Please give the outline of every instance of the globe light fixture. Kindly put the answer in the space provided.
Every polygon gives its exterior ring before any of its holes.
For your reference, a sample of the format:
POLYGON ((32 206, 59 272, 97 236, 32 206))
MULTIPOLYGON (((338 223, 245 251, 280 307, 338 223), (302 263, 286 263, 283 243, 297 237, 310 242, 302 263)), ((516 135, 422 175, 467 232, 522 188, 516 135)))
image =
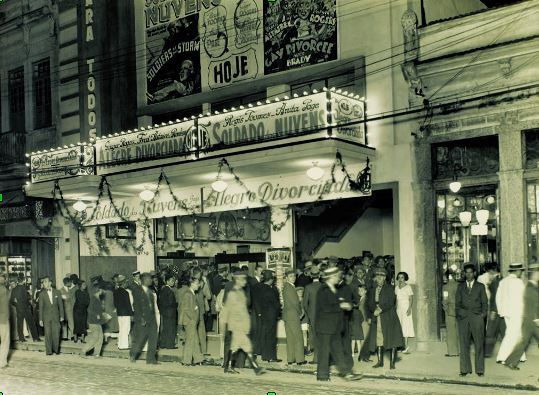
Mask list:
POLYGON ((74 203, 72 207, 78 212, 82 212, 86 210, 87 206, 83 201, 79 199, 80 200, 76 200, 78 201, 74 203))
POLYGON ((462 206, 462 201, 458 198, 456 198, 453 202, 453 206, 458 207, 462 206))
POLYGON ((463 211, 459 213, 459 218, 462 225, 462 226, 466 227, 469 226, 470 223, 472 218, 472 213, 469 211, 463 211))
POLYGON ((151 190, 146 187, 145 188, 145 189, 139 193, 139 197, 144 201, 148 202, 155 198, 155 193, 151 190))
POLYGON ((482 225, 486 225, 489 218, 489 211, 485 209, 481 209, 476 211, 476 218, 479 224, 482 225))
POLYGON ((313 162, 313 166, 306 171, 307 176, 311 179, 315 181, 318 180, 323 177, 324 173, 325 173, 323 169, 319 167, 318 166, 318 162, 313 162))
POLYGON ((454 193, 458 193, 461 188, 462 185, 461 184, 459 181, 454 181, 449 184, 449 189, 454 193))
POLYGON ((220 176, 218 176, 216 180, 211 185, 213 190, 217 192, 222 192, 226 190, 228 186, 228 183, 220 178, 220 176))

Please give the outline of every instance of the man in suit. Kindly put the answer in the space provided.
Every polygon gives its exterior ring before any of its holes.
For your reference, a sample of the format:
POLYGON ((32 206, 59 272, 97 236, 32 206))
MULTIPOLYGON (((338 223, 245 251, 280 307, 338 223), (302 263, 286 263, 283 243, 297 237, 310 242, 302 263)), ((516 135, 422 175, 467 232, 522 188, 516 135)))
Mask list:
POLYGON ((181 298, 180 313, 180 325, 183 325, 185 332, 185 344, 183 352, 183 365, 187 365, 190 366, 202 363, 203 357, 200 347, 200 343, 197 328, 200 321, 200 313, 196 298, 196 293, 200 287, 200 280, 196 278, 191 278, 188 289, 181 298))
POLYGON ((474 264, 466 264, 464 268, 465 282, 460 283, 457 289, 455 300, 455 307, 457 316, 459 331, 460 357, 460 376, 465 376, 472 373, 472 367, 470 357, 470 337, 473 339, 475 352, 475 370, 478 376, 484 376, 484 348, 485 320, 488 310, 488 301, 484 285, 475 280, 476 273, 474 264))
POLYGON ((11 302, 15 305, 17 314, 17 330, 19 342, 25 342, 23 326, 25 319, 34 341, 40 341, 35 322, 32 315, 30 303, 30 297, 26 286, 24 277, 18 277, 18 285, 11 291, 11 302))
POLYGON ((318 291, 322 285, 319 280, 320 276, 320 272, 318 266, 313 266, 311 269, 311 275, 313 282, 305 287, 303 302, 303 306, 309 327, 308 331, 312 350, 314 351, 312 365, 317 363, 316 329, 315 321, 316 302, 316 298, 318 291))
POLYGON ((62 325, 63 339, 73 339, 74 320, 73 313, 73 308, 75 300, 73 298, 74 295, 69 291, 74 287, 71 280, 68 276, 63 279, 63 287, 59 291, 61 295, 65 314, 66 320, 62 325))
POLYGON ((505 328, 506 330, 505 322, 501 316, 498 313, 496 298, 497 293, 501 280, 498 272, 492 280, 487 288, 488 288, 490 296, 489 303, 489 309, 485 339, 485 357, 491 357, 493 352, 494 347, 499 336, 503 340, 505 333, 505 328))
POLYGON ((139 287, 138 283, 132 287, 133 299, 134 320, 132 348, 130 354, 130 361, 134 363, 140 354, 147 341, 146 364, 157 364, 156 355, 158 333, 156 318, 155 305, 155 295, 150 287, 153 283, 152 277, 150 273, 143 273, 140 278, 142 283, 139 287))
POLYGON ((126 288, 126 278, 122 275, 118 275, 117 280, 118 287, 113 292, 114 304, 117 312, 119 328, 118 341, 118 349, 122 350, 129 349, 129 335, 131 328, 131 320, 133 316, 132 299, 131 291, 126 288))
POLYGON ((167 274, 165 278, 165 283, 160 292, 158 300, 159 309, 161 314, 162 321, 160 337, 160 347, 171 349, 176 348, 175 343, 177 328, 177 304, 175 295, 172 288, 176 279, 172 274, 167 274))
POLYGON ((10 342, 10 324, 9 320, 10 314, 10 292, 7 286, 7 278, 5 273, 0 273, 0 368, 3 369, 9 366, 7 360, 9 352, 10 342))
POLYGON ((520 340, 505 361, 505 366, 513 370, 519 370, 518 365, 521 357, 533 336, 538 343, 539 341, 539 263, 533 263, 528 265, 529 279, 525 287, 523 301, 524 306, 523 310, 521 328, 521 336, 520 340))
POLYGON ((297 278, 295 284, 296 287, 301 287, 305 288, 308 284, 312 283, 311 271, 312 265, 312 261, 306 261, 305 264, 303 272, 297 276, 297 278))
POLYGON ((103 325, 112 317, 105 312, 101 300, 105 286, 105 284, 95 277, 91 278, 92 284, 92 293, 90 296, 90 302, 87 311, 88 312, 87 319, 89 330, 89 334, 86 338, 86 342, 80 352, 81 357, 86 358, 89 351, 94 350, 92 357, 99 358, 101 353, 103 342, 103 325))
POLYGON ((444 356, 448 357, 459 356, 459 346, 458 329, 456 315, 455 301, 458 284, 455 278, 456 274, 450 273, 448 276, 448 283, 443 285, 443 298, 442 305, 445 314, 446 332, 447 330, 446 338, 447 352, 444 356))
MULTIPOLYGON (((348 270, 344 276, 344 280, 341 270, 341 279, 337 287, 337 292, 339 297, 346 302, 352 304, 352 306, 357 306, 359 302, 359 297, 358 290, 351 285, 354 278, 354 274, 352 270, 348 270)), ((353 355, 350 325, 352 317, 352 311, 344 311, 344 319, 345 319, 342 333, 343 349, 345 353, 345 357, 349 359, 349 363, 353 363, 353 355)))
POLYGON ((341 335, 344 321, 343 311, 350 311, 353 306, 349 303, 340 301, 338 296, 336 287, 341 278, 340 271, 337 267, 332 267, 324 270, 324 282, 317 294, 315 318, 316 317, 317 342, 318 352, 317 381, 329 381, 329 371, 330 357, 337 367, 338 371, 347 380, 358 380, 362 378, 362 375, 352 373, 352 366, 344 356, 343 344, 341 335))
POLYGON ((288 364, 293 364, 302 365, 306 363, 305 360, 303 344, 303 336, 301 328, 302 309, 295 286, 296 275, 294 269, 288 269, 285 273, 285 281, 283 285, 283 320, 285 325, 287 353, 287 360, 288 364))
POLYGON ((256 284, 252 293, 253 297, 253 307, 258 320, 260 320, 260 326, 262 329, 258 335, 258 342, 260 349, 260 353, 262 360, 272 362, 281 362, 277 357, 277 322, 279 318, 281 308, 279 294, 278 290, 273 286, 274 280, 273 272, 266 270, 262 272, 262 283, 256 284))
POLYGON ((43 287, 39 299, 39 304, 40 326, 44 327, 46 352, 47 355, 51 355, 54 353, 59 354, 59 347, 61 331, 61 322, 64 321, 64 306, 60 292, 52 288, 52 284, 49 277, 44 277, 43 282, 43 287))

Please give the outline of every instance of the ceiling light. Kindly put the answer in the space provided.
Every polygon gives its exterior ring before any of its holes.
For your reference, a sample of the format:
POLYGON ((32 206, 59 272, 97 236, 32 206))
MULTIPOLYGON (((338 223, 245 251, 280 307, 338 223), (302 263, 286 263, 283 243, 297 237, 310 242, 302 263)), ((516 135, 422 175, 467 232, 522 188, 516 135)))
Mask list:
POLYGON ((318 180, 323 177, 325 171, 321 168, 317 166, 318 162, 313 162, 313 166, 306 171, 307 176, 311 179, 315 181, 318 180))
POLYGON ((151 190, 146 187, 145 188, 145 189, 139 193, 139 197, 144 201, 148 202, 155 198, 155 193, 151 190))
POLYGON ((464 211, 459 213, 459 218, 462 225, 462 226, 466 227, 469 226, 470 222, 471 222, 472 214, 470 211, 464 211))
POLYGON ((482 225, 486 225, 489 218, 489 211, 484 209, 482 209, 476 211, 476 218, 479 224, 482 225))
POLYGON ((462 185, 461 184, 459 181, 454 181, 449 184, 449 188, 453 193, 457 193, 461 188, 462 185))
POLYGON ((78 212, 82 212, 86 210, 87 206, 83 201, 79 199, 80 200, 76 200, 78 201, 74 203, 72 207, 78 212))
POLYGON ((462 201, 458 198, 456 198, 453 202, 453 206, 458 207, 462 206, 462 201))
POLYGON ((216 181, 214 181, 211 185, 212 189, 217 192, 222 192, 226 190, 228 186, 228 183, 225 181, 220 179, 220 177, 218 177, 216 181))

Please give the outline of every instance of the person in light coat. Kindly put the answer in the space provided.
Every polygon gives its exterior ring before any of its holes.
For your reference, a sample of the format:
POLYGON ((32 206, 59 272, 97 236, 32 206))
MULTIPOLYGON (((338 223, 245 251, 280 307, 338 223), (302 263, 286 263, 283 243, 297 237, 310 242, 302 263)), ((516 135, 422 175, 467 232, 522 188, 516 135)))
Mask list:
MULTIPOLYGON (((496 363, 504 363, 507 358, 518 342, 521 334, 521 325, 523 310, 523 299, 525 284, 521 279, 524 267, 522 263, 512 263, 509 267, 509 272, 508 276, 501 280, 496 295, 496 303, 498 310, 498 314, 504 319, 506 326, 506 331, 496 358, 496 363)), ((524 361, 527 359, 524 352, 520 360, 524 361)))

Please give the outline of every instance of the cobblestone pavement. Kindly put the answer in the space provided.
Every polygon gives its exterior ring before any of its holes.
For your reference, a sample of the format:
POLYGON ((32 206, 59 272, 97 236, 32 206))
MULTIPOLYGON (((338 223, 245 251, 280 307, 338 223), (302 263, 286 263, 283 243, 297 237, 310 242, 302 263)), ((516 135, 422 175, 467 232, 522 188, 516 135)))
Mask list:
POLYGON ((10 367, 0 371, 0 391, 3 395, 28 394, 57 394, 61 395, 106 394, 175 394, 186 393, 190 395, 209 394, 258 395, 273 392, 279 395, 312 394, 349 394, 421 395, 434 394, 475 395, 497 395, 515 393, 526 395, 532 392, 524 390, 511 390, 489 387, 413 382, 403 382, 379 379, 364 379, 358 382, 348 383, 335 376, 330 383, 319 384, 312 375, 281 372, 270 372, 257 378, 252 371, 245 369, 238 375, 225 375, 218 367, 184 367, 177 363, 163 363, 157 366, 147 365, 140 359, 135 365, 124 359, 103 358, 97 359, 83 359, 74 355, 45 356, 42 352, 16 351, 10 361, 10 367))

